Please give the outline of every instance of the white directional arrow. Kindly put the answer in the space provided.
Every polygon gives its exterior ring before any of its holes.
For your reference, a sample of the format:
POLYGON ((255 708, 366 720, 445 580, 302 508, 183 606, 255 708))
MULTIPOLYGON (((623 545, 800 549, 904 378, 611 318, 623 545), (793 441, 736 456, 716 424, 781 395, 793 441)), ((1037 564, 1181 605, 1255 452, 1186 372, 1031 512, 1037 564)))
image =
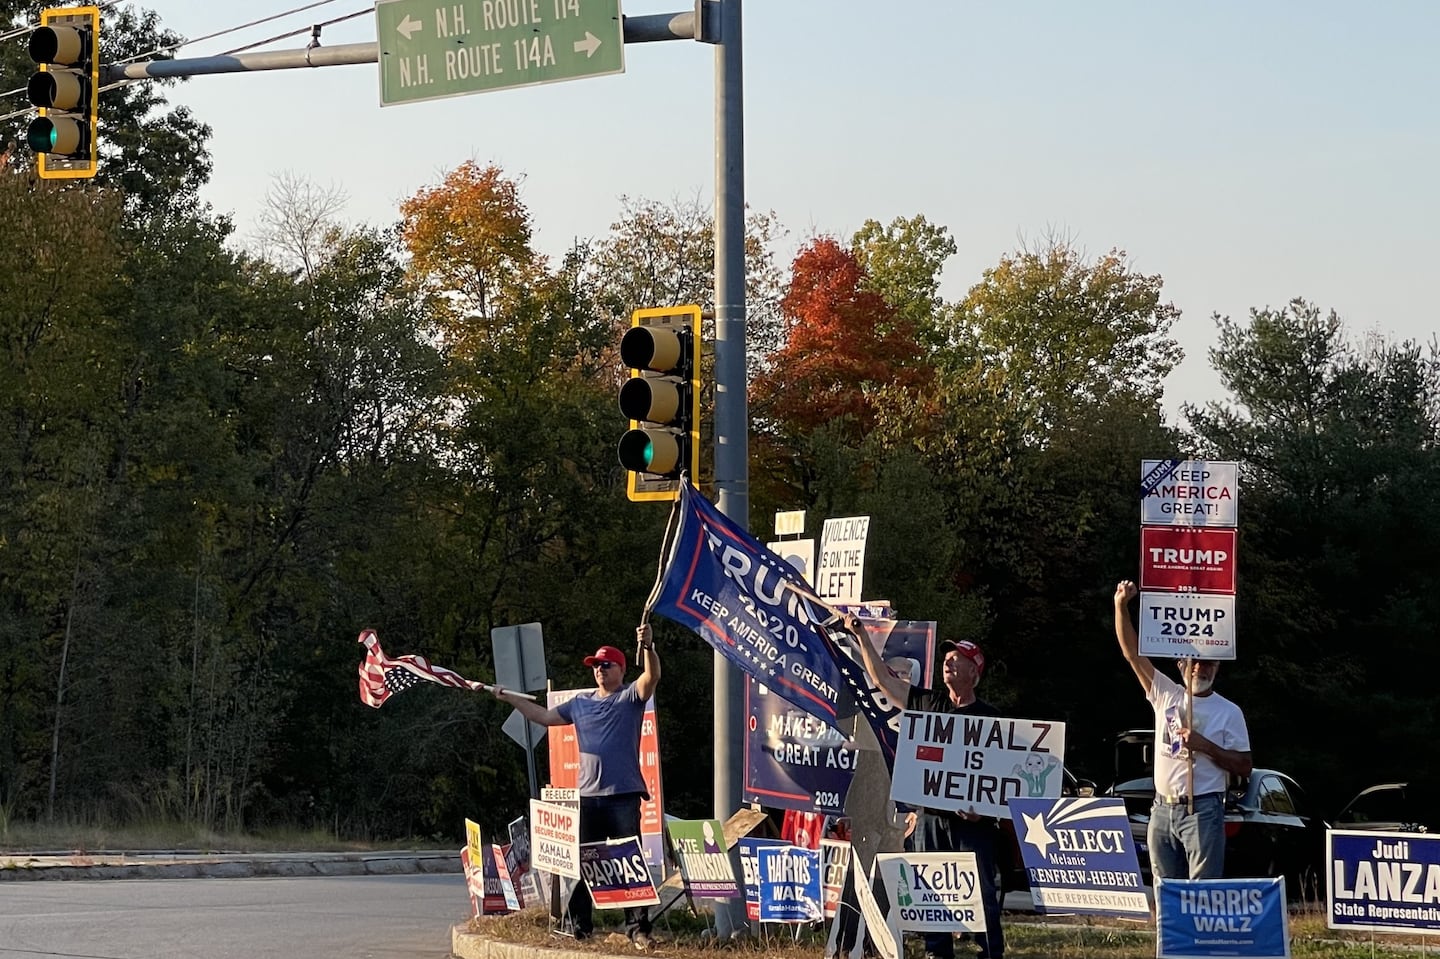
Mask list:
POLYGON ((408 13, 405 17, 397 26, 397 31, 403 35, 407 41, 411 40, 416 32, 423 30, 423 21, 412 20, 408 13))
POLYGON ((587 30, 584 39, 575 41, 573 45, 573 51, 577 53, 584 52, 590 59, 601 44, 601 40, 587 30))

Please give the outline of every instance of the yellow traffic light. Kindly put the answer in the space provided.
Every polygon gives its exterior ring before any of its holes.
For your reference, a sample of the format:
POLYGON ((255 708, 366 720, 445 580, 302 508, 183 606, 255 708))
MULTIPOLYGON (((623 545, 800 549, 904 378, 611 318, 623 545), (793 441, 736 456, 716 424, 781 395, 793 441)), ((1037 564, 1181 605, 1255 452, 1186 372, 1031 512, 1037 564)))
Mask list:
POLYGON ((621 339, 620 357, 631 374, 619 391, 619 407, 631 425, 619 442, 618 458, 628 474, 627 495, 632 501, 671 500, 678 494, 680 474, 689 471, 692 482, 698 482, 699 457, 701 309, 697 305, 636 310, 632 315, 632 326, 621 339))
POLYGON ((27 84, 28 99, 39 109, 39 116, 29 125, 26 142, 37 155, 38 174, 43 178, 94 178, 98 168, 96 120, 100 82, 100 12, 97 6, 49 8, 41 13, 41 25, 30 34, 29 54, 40 67, 27 84))

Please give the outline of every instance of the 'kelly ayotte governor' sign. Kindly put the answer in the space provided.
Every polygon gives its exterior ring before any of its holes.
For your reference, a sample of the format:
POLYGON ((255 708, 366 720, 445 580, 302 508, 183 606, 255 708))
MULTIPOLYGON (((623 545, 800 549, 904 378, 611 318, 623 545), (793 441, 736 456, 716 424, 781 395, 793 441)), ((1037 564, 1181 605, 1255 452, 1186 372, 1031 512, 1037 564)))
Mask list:
POLYGON ((877 854, 875 861, 891 901, 888 919, 891 931, 978 932, 987 930, 974 852, 917 853, 877 854))
POLYGON ((1327 830, 1327 902, 1329 927, 1390 932, 1440 932, 1440 836, 1413 833, 1327 830))
POLYGON ((1059 798, 1062 789, 1065 736, 1065 723, 913 711, 902 713, 891 794, 893 801, 936 809, 972 810, 983 815, 1010 818, 1007 801, 1014 797, 1059 798))

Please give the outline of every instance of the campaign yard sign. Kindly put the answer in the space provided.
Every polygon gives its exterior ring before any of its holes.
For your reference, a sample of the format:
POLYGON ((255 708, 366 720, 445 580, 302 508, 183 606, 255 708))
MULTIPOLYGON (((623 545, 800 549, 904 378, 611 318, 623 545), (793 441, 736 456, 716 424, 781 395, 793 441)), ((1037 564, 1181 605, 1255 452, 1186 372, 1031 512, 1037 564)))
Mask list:
POLYGON ((1043 914, 1091 914, 1149 918, 1150 910, 1123 800, 1088 797, 1052 799, 1016 797, 1009 804, 1036 911, 1043 914))
MULTIPOLYGON (((751 679, 746 685, 747 731, 744 742, 744 801, 772 807, 844 816, 844 801, 858 760, 857 745, 843 733, 751 679)), ((918 685, 929 685, 936 641, 937 622, 866 618, 867 634, 876 650, 900 672, 918 666, 918 685)))
POLYGON ((860 603, 862 599, 864 560, 870 517, 855 517, 826 519, 822 529, 818 567, 810 580, 820 598, 831 605, 860 603))
POLYGON ((576 879, 580 878, 579 837, 579 812, 577 808, 547 803, 532 799, 530 803, 531 846, 531 862, 533 868, 552 874, 576 879))
POLYGON ((687 892, 696 897, 717 899, 738 897, 740 892, 724 842, 723 827, 717 819, 691 821, 673 820, 666 825, 687 892))
POLYGON ((530 857, 530 831, 525 817, 520 817, 508 823, 509 844, 506 848, 506 865, 515 883, 517 893, 522 907, 539 904, 542 899, 536 872, 531 868, 530 857))
POLYGON ((658 905, 659 901, 639 837, 624 838, 583 844, 579 847, 581 876, 588 886, 595 906, 599 908, 615 908, 658 905))
POLYGON ((742 837, 738 843, 739 856, 742 868, 747 920, 756 921, 760 919, 760 886, 759 855, 763 849, 790 846, 785 840, 753 837, 742 837))
POLYGON ((1146 657, 1232 660, 1236 659, 1235 626, 1235 597, 1231 595, 1216 595, 1191 593, 1141 592, 1139 610, 1139 653, 1146 657))
POLYGON ((1326 841, 1328 927, 1396 933, 1440 933, 1440 836, 1421 833, 1329 830, 1326 841))
POLYGON ((986 930, 984 912, 975 855, 969 852, 944 852, 940 853, 894 853, 877 855, 875 860, 890 898, 889 923, 893 930, 932 932, 978 932, 986 930))
MULTIPOLYGON (((507 858, 509 847, 505 845, 491 844, 491 858, 494 868, 494 884, 504 905, 504 911, 518 911, 521 907, 517 889, 508 866, 507 858)), ((491 890, 491 878, 487 873, 486 879, 487 901, 491 890)))
POLYGON ((856 749, 843 733, 807 712, 797 708, 752 680, 747 683, 747 735, 744 742, 745 778, 745 800, 779 808, 843 815, 843 803, 856 765, 856 749))
POLYGON ((1284 881, 1282 877, 1256 879, 1158 880, 1156 894, 1157 922, 1157 959, 1190 959, 1194 957, 1219 957, 1242 956, 1254 959, 1290 959, 1290 950, 1284 881))
POLYGON ((1141 466, 1141 525, 1171 525, 1233 527, 1237 526, 1238 478, 1238 463, 1200 460, 1173 461, 1143 460, 1141 466))
POLYGON ((974 811, 983 815, 1010 818, 1007 802, 1016 797, 1059 799, 1063 782, 1065 723, 905 710, 902 716, 890 798, 896 802, 935 809, 974 811))
POLYGON ((811 582, 815 568, 815 559, 816 545, 812 538, 766 542, 767 548, 791 565, 795 570, 807 583, 811 582))
POLYGON ((1236 588, 1236 530, 1199 527, 1143 527, 1141 531, 1141 549, 1140 588, 1147 591, 1192 592, 1234 595, 1236 588))
POLYGON ((758 849, 758 864, 759 920, 763 922, 807 922, 822 919, 823 914, 820 852, 788 845, 758 849))
POLYGON ((822 888, 825 918, 832 918, 836 915, 844 890, 844 886, 852 856, 851 843, 835 840, 821 839, 822 888))

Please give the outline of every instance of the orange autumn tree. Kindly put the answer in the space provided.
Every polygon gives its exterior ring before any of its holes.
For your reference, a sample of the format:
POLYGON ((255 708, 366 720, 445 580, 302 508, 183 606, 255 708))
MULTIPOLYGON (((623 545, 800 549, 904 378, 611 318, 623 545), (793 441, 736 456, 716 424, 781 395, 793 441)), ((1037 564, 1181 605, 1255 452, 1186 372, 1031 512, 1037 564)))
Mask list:
POLYGON ((793 443, 824 425, 830 424, 855 440, 872 430, 883 394, 893 396, 910 393, 928 381, 930 375, 911 322, 901 317, 879 294, 865 289, 866 271, 856 257, 833 237, 821 236, 803 247, 793 262, 791 282, 781 304, 784 327, 784 345, 768 357, 765 371, 755 378, 750 393, 753 414, 767 432, 784 435, 793 443))
POLYGON ((434 290, 446 293, 455 319, 492 320, 501 310, 501 301, 508 299, 540 265, 532 246, 531 215, 520 199, 518 181, 506 176, 499 166, 468 161, 447 174, 439 185, 425 187, 401 204, 402 238, 412 257, 412 268, 434 290))

